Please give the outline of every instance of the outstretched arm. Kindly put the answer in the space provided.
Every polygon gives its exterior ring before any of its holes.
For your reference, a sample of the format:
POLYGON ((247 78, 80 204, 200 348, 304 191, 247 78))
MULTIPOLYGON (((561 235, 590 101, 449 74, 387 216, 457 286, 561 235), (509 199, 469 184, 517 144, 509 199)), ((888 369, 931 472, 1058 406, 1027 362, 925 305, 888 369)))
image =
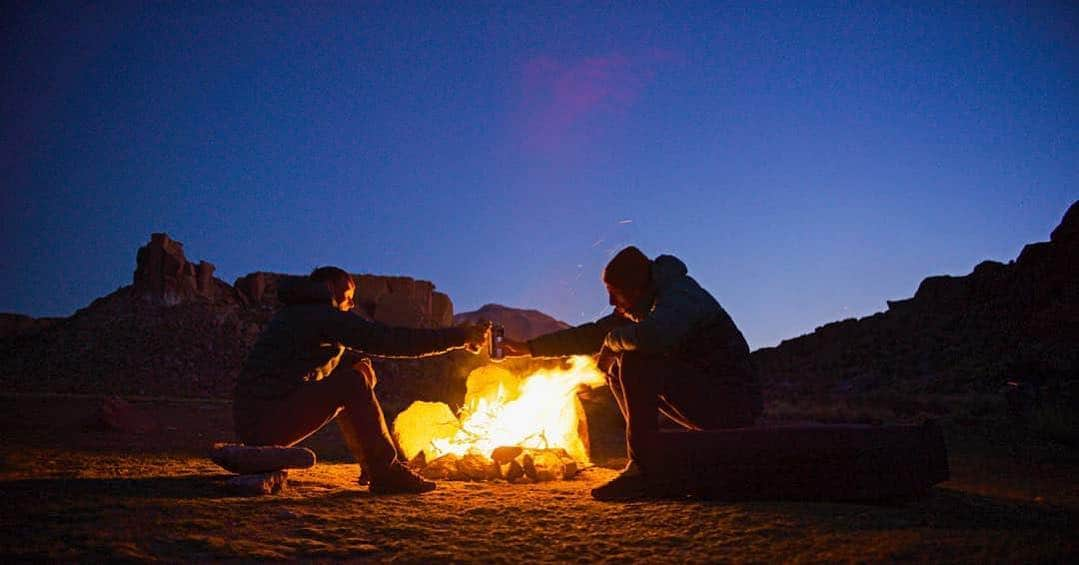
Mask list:
POLYGON ((455 349, 466 347, 477 349, 482 346, 486 338, 487 326, 480 324, 434 329, 418 329, 389 326, 365 320, 359 316, 347 312, 331 311, 321 326, 321 330, 324 338, 371 355, 387 357, 403 357, 410 358, 437 355, 455 349))
POLYGON ((561 357, 573 355, 591 355, 599 352, 608 333, 614 329, 632 322, 617 314, 611 314, 605 317, 593 322, 541 336, 527 342, 528 349, 531 355, 539 357, 561 357))

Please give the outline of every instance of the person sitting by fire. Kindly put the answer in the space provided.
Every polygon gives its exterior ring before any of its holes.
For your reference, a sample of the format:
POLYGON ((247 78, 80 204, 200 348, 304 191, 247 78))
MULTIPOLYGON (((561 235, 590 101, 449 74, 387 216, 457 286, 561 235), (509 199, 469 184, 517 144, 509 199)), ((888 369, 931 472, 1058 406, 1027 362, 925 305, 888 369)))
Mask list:
POLYGON ((285 304, 258 338, 239 375, 235 389, 234 420, 238 440, 250 445, 295 445, 335 418, 352 454, 361 466, 361 484, 365 477, 373 494, 418 493, 435 489, 435 483, 422 479, 400 461, 374 390, 376 375, 368 360, 356 352, 379 356, 414 357, 434 355, 463 347, 477 353, 487 340, 488 325, 476 324, 440 329, 416 329, 391 327, 369 321, 351 312, 356 286, 350 274, 337 267, 317 267, 305 281, 279 291, 280 300, 285 304))
POLYGON ((650 485, 662 475, 662 457, 656 446, 659 413, 688 430, 718 429, 751 426, 762 411, 761 394, 745 338, 720 304, 689 275, 685 263, 672 255, 661 255, 652 261, 634 246, 621 250, 606 266, 602 276, 615 312, 596 321, 544 335, 525 342, 506 339, 502 345, 506 356, 558 357, 581 354, 596 354, 598 367, 607 374, 608 385, 625 420, 628 464, 618 477, 592 490, 593 497, 604 501, 648 495, 650 485))

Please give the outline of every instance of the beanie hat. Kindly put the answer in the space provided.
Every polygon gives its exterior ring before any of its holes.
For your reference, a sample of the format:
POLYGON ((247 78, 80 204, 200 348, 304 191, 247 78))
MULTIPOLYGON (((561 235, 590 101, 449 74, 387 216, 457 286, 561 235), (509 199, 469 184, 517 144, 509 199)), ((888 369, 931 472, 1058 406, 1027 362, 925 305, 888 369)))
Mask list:
POLYGON ((633 246, 628 246, 615 255, 603 270, 603 281, 612 286, 625 289, 634 288, 642 288, 650 282, 651 274, 651 261, 637 248, 633 246))

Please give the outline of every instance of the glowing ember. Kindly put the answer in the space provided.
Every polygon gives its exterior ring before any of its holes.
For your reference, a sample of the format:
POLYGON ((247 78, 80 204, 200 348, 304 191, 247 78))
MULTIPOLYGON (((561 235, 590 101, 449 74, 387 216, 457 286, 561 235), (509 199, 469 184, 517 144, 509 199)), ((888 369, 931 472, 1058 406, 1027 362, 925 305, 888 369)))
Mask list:
POLYGON ((456 418, 446 404, 416 401, 395 419, 393 427, 404 455, 411 460, 422 450, 428 462, 447 454, 462 456, 473 454, 489 457, 496 447, 511 446, 536 449, 560 448, 581 464, 589 464, 587 447, 578 427, 583 417, 582 407, 575 394, 580 386, 596 387, 605 383, 605 378, 588 355, 572 358, 568 369, 542 369, 520 378, 501 366, 490 365, 476 369, 469 374, 464 405, 456 418))

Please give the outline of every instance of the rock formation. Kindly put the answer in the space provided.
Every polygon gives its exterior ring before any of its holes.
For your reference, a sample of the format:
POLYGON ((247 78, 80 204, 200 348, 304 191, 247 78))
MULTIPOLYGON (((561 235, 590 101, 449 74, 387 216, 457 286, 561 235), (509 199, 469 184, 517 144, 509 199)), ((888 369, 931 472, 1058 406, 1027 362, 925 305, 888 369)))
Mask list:
POLYGON ((516 340, 527 340, 542 335, 570 327, 565 323, 536 310, 528 310, 511 308, 496 304, 488 304, 475 311, 457 314, 454 318, 455 324, 474 323, 480 320, 485 320, 502 324, 505 328, 506 336, 516 340))
MULTIPOLYGON (((1029 244, 1011 263, 982 262, 969 275, 926 278, 911 299, 888 302, 888 310, 862 319, 830 323, 811 333, 753 353, 767 393, 773 397, 821 393, 855 394, 868 391, 947 392, 995 391, 1006 377, 1073 387, 1079 372, 1079 206, 1073 204, 1047 242, 1029 244)), ((229 398, 237 372, 257 336, 278 306, 277 286, 286 275, 258 272, 238 278, 234 287, 213 277, 212 264, 187 262, 181 245, 164 234, 155 234, 137 255, 134 283, 96 301, 67 318, 38 320, 18 315, 0 315, 0 384, 6 391, 229 398)), ((435 327, 482 318, 503 323, 510 338, 526 339, 568 326, 541 313, 492 305, 454 317, 452 302, 431 283, 410 278, 358 274, 357 312, 388 324, 435 327)), ((458 406, 464 396, 464 377, 487 359, 457 350, 447 355, 415 360, 375 360, 383 406, 390 415, 415 400, 435 400, 458 406)), ((526 364, 531 360, 508 360, 505 365, 526 364)))
POLYGON ((56 323, 61 318, 34 318, 24 315, 9 313, 0 313, 0 339, 22 336, 32 335, 40 332, 56 323))
MULTIPOLYGON (((196 397, 230 397, 235 377, 255 339, 278 307, 277 290, 282 280, 301 276, 258 272, 238 278, 234 287, 212 276, 214 267, 205 260, 195 265, 186 259, 182 245, 165 234, 152 234, 150 242, 138 250, 133 285, 123 287, 63 319, 35 319, 14 314, 0 314, 0 385, 9 391, 196 397)), ((429 282, 405 277, 358 275, 357 312, 386 324, 416 327, 443 327, 452 323, 452 302, 429 282)), ((398 378, 406 382, 400 389, 387 391, 388 405, 426 396, 448 401, 463 394, 463 382, 454 381, 458 362, 477 363, 455 354, 424 360, 376 360, 382 384, 398 378)))
MULTIPOLYGON (((453 306, 448 296, 436 291, 433 283, 402 276, 382 276, 367 274, 353 274, 357 286, 355 298, 357 312, 367 318, 387 325, 417 328, 430 328, 447 327, 453 325, 453 306)), ((302 275, 289 275, 277 273, 257 272, 238 278, 233 285, 245 304, 264 308, 275 309, 281 306, 278 296, 278 289, 289 280, 302 279, 302 275)))
POLYGON ((149 243, 138 250, 132 288, 136 295, 153 302, 170 306, 195 299, 213 300, 223 294, 227 295, 227 284, 213 277, 214 265, 205 261, 200 261, 197 265, 187 261, 182 242, 172 240, 166 233, 153 233, 149 243))
POLYGON ((995 391, 1006 378, 1033 381, 1067 389, 1074 386, 1079 370, 1079 202, 1071 206, 1049 241, 1027 245, 1016 259, 1006 264, 992 261, 981 262, 968 276, 932 276, 923 281, 912 298, 888 302, 888 311, 857 320, 851 319, 827 324, 810 333, 752 353, 767 389, 773 395, 812 393, 854 393, 880 389, 908 392, 946 392, 995 391))

